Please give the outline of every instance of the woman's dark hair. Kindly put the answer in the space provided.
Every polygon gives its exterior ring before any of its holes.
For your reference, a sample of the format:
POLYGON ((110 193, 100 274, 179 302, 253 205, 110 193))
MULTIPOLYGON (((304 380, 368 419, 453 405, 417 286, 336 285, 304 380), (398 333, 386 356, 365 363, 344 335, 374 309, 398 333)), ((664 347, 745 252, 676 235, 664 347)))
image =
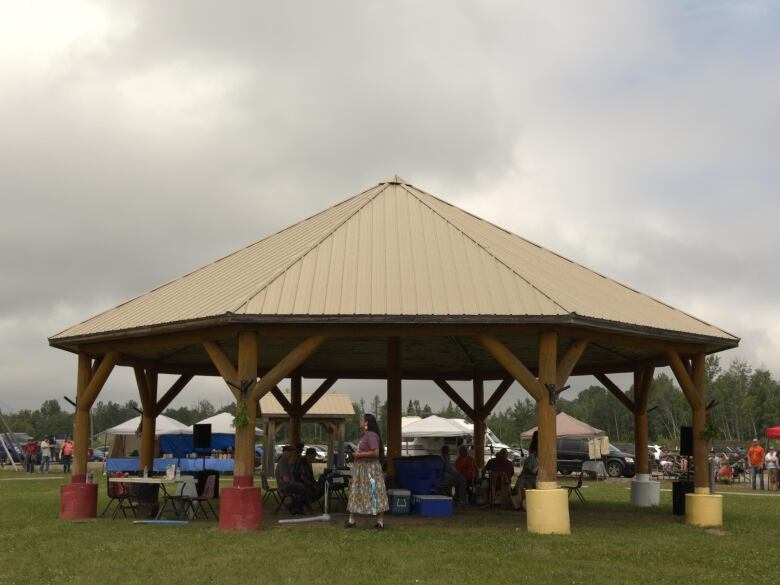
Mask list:
POLYGON ((364 413, 363 417, 367 424, 367 431, 370 431, 376 433, 379 439, 379 458, 380 462, 384 462, 385 456, 384 447, 380 431, 375 415, 368 413, 364 413))
POLYGON ((532 436, 531 441, 529 448, 529 453, 534 451, 534 453, 538 451, 538 431, 534 431, 532 436))

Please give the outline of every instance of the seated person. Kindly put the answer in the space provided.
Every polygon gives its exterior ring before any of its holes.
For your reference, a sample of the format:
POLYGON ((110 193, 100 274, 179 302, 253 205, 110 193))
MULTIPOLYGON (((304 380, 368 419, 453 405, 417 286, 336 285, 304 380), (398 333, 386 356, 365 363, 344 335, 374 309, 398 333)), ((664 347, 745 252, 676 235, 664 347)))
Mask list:
POLYGON ((316 450, 313 448, 308 448, 305 453, 304 457, 299 458, 293 470, 294 479, 304 486, 309 502, 317 501, 324 494, 324 477, 321 476, 319 481, 315 479, 312 465, 316 459, 316 450))
POLYGON ((479 470, 475 458, 468 454, 468 449, 466 445, 461 445, 459 449, 459 454, 454 464, 455 468, 467 481, 474 482, 478 480, 479 474, 479 470))
POLYGON ((306 490, 303 484, 294 478, 294 468, 297 458, 297 454, 292 446, 284 445, 282 452, 282 456, 276 465, 275 474, 278 489, 284 495, 291 495, 293 499, 293 503, 289 511, 294 514, 303 513, 303 507, 307 502, 306 490))
POLYGON ((514 465, 509 459, 507 450, 503 447, 496 455, 488 461, 485 467, 485 470, 491 473, 499 472, 503 473, 510 478, 514 475, 514 465))
POLYGON ((485 467, 485 471, 490 473, 489 490, 491 502, 496 493, 500 494, 502 507, 507 509, 511 507, 510 492, 510 480, 514 473, 514 464, 509 460, 507 450, 503 447, 495 457, 491 458, 487 463, 485 467))
POLYGON ((453 465, 450 459, 449 447, 445 444, 441 449, 441 455, 443 463, 443 475, 438 487, 446 489, 448 494, 454 486, 457 493, 455 503, 458 505, 465 505, 467 502, 466 479, 459 473, 453 465))
POLYGON ((721 458, 721 464, 717 474, 717 479, 726 483, 730 483, 734 478, 734 473, 732 467, 728 463, 728 458, 721 458))

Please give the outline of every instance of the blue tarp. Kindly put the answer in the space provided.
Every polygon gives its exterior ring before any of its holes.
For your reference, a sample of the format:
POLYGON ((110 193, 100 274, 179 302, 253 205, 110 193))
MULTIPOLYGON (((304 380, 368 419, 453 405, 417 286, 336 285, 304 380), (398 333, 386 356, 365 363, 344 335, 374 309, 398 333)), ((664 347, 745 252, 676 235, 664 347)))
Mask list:
MULTIPOLYGON (((153 465, 153 472, 165 472, 168 465, 176 464, 180 469, 184 473, 206 470, 218 471, 222 473, 232 473, 234 469, 234 459, 200 458, 196 459, 176 458, 155 458, 153 465)), ((110 458, 106 460, 106 468, 107 472, 139 472, 139 458, 110 458)))
MULTIPOLYGON (((160 435, 160 449, 162 453, 171 454, 175 457, 183 458, 189 454, 195 452, 193 445, 193 435, 189 434, 182 434, 178 435, 160 435)), ((235 444, 235 435, 215 433, 211 435, 211 449, 223 451, 229 448, 233 448, 235 444)))

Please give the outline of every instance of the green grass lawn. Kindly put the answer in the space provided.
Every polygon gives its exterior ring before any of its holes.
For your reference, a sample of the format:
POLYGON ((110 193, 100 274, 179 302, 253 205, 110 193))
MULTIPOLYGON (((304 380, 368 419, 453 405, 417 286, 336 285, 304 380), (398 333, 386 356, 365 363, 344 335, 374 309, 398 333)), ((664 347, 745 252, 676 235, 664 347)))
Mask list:
MULTIPOLYGON (((656 509, 634 509, 629 506, 629 480, 586 483, 586 506, 571 500, 572 536, 539 536, 526 533, 524 514, 517 512, 458 509, 452 518, 387 517, 385 532, 370 531, 367 519, 355 531, 341 528, 345 516, 336 513, 330 523, 282 526, 269 508, 265 511, 263 531, 252 533, 220 533, 215 522, 200 521, 184 526, 133 525, 130 521, 105 519, 66 523, 57 520, 61 480, 26 481, 24 474, 0 470, 0 584, 202 584, 408 583, 413 584, 452 583, 600 583, 747 583, 776 577, 780 528, 780 495, 751 496, 744 487, 732 486, 724 494, 724 529, 699 529, 688 526, 671 514, 671 492, 662 492, 662 505, 656 509)), ((102 478, 99 512, 105 503, 102 478)))

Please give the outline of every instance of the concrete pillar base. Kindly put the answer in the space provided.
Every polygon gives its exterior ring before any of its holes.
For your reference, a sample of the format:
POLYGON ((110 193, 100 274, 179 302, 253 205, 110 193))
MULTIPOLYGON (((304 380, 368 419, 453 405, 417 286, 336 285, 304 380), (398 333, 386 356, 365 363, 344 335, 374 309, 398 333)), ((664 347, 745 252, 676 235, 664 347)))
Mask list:
POLYGON ((570 522, 567 489, 535 489, 526 491, 527 526, 528 532, 539 534, 570 534, 570 522))
POLYGON ((225 487, 220 490, 220 515, 219 522, 221 531, 254 531, 262 529, 262 520, 263 512, 261 496, 261 491, 259 487, 225 487))
POLYGON ((62 485, 59 490, 61 494, 59 516, 60 520, 76 520, 92 518, 96 518, 97 514, 97 484, 80 482, 62 485))
POLYGON ((722 505, 723 499, 723 495, 717 495, 701 493, 689 493, 685 495, 686 524, 702 527, 719 527, 723 525, 722 505))
POLYGON ((638 474, 631 484, 631 505, 639 507, 655 507, 660 505, 660 482, 656 481, 651 481, 649 474, 638 474))

